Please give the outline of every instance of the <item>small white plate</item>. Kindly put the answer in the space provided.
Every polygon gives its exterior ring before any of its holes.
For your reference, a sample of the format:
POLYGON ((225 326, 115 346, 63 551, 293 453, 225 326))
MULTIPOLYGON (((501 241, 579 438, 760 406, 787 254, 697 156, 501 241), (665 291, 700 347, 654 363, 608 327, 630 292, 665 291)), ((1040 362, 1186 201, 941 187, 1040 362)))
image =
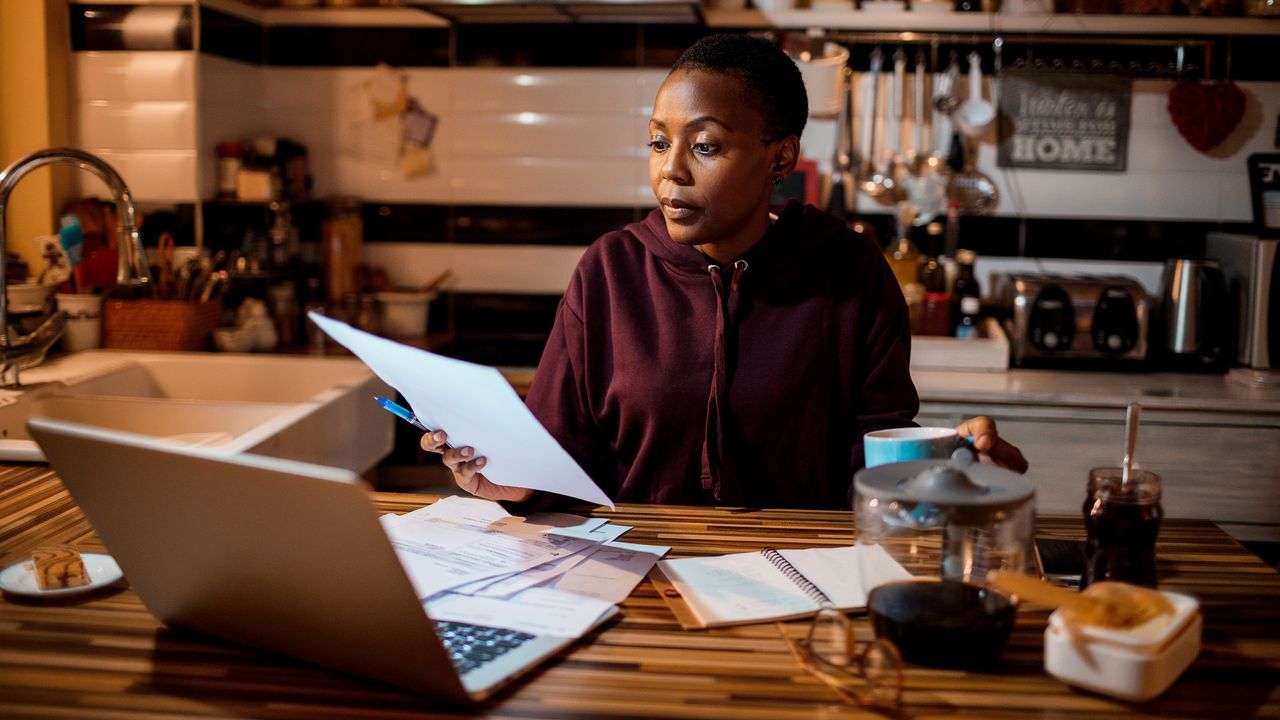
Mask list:
POLYGON ((39 588, 34 571, 30 566, 30 559, 13 564, 0 571, 0 589, 7 593, 29 597, 62 597, 90 592, 115 582, 124 576, 113 556, 97 553, 82 553, 81 557, 91 581, 84 585, 68 588, 43 590, 39 588))

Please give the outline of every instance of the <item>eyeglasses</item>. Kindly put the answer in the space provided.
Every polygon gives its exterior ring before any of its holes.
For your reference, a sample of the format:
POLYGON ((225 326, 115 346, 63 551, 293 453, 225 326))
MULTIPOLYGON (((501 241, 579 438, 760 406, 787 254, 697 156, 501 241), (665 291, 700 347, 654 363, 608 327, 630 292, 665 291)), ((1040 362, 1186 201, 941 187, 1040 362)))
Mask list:
POLYGON ((821 609, 811 623, 805 638, 799 639, 789 637, 783 624, 778 623, 779 630, 802 668, 827 685, 849 704, 895 709, 900 705, 903 681, 902 660, 896 646, 885 640, 876 639, 859 648, 854 636, 852 624, 846 616, 832 607, 821 609))

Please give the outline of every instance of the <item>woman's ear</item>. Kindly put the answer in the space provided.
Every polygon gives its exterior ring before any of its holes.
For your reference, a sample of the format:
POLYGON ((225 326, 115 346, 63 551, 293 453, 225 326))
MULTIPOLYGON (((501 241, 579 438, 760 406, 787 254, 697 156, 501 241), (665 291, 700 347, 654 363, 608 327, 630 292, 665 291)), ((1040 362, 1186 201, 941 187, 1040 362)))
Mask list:
POLYGON ((774 162, 772 170, 775 176, 785 176, 794 171, 799 158, 799 147, 800 141, 797 136, 792 135, 778 141, 774 154, 774 162))

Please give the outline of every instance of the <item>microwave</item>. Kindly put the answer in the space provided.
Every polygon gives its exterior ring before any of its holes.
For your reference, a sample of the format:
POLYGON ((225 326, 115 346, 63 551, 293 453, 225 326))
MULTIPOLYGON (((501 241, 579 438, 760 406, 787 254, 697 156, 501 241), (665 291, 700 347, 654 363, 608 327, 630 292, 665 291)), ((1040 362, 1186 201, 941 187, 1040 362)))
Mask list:
POLYGON ((1237 358, 1241 364, 1258 369, 1280 368, 1280 266, 1277 253, 1280 239, 1217 232, 1206 235, 1206 257, 1218 260, 1223 270, 1230 304, 1235 310, 1237 358))

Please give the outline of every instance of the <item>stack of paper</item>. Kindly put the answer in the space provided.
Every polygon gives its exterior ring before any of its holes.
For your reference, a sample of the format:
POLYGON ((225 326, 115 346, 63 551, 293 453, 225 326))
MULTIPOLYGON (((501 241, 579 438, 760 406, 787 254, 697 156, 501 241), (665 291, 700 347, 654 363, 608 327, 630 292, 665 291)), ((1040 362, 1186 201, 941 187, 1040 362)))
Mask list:
POLYGON ((580 625, 583 633, 611 606, 624 600, 669 548, 619 542, 618 538, 631 528, 598 519, 560 513, 541 513, 522 518, 511 516, 496 503, 475 498, 448 497, 412 513, 384 516, 382 523, 413 585, 435 619, 511 628, 527 632, 560 634, 580 625))

